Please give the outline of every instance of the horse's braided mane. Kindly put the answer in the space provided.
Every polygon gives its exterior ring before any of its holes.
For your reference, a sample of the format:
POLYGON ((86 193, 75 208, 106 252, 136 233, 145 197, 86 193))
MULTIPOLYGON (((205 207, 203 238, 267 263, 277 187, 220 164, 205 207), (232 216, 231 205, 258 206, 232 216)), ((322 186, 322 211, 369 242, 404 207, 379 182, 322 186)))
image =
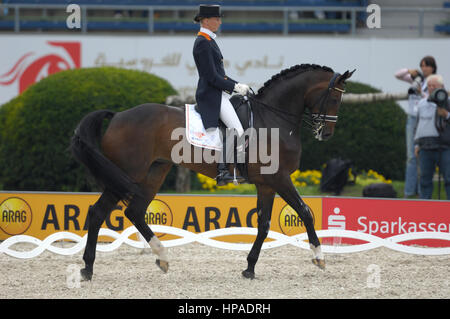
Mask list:
POLYGON ((259 96, 263 94, 270 85, 281 80, 287 79, 304 72, 311 70, 315 70, 320 69, 324 71, 334 73, 333 69, 326 66, 322 66, 314 64, 299 64, 301 65, 296 65, 289 68, 283 70, 264 83, 264 85, 257 91, 259 96))

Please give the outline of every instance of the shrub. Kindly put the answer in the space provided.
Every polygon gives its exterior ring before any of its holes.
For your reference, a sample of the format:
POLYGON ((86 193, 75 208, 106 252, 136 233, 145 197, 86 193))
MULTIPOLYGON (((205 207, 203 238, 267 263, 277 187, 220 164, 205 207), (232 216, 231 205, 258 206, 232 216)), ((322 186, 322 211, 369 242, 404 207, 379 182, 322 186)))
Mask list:
MULTIPOLYGON (((389 179, 400 180, 404 179, 405 155, 405 131, 406 115, 398 104, 394 101, 382 101, 365 104, 342 104, 339 110, 339 118, 335 128, 334 136, 326 142, 318 142, 312 135, 310 129, 303 125, 301 132, 303 151, 300 167, 301 171, 316 169, 321 170, 321 165, 333 158, 338 157, 352 160, 356 171, 373 169, 389 179)), ((347 93, 370 93, 379 91, 367 85, 349 81, 347 87, 347 93)))
POLYGON ((296 170, 295 172, 290 175, 291 179, 291 180, 296 187, 304 187, 308 185, 319 185, 322 177, 322 172, 317 170, 309 170, 302 172, 300 170, 296 170))
MULTIPOLYGON (((218 186, 215 180, 200 173, 196 174, 197 179, 201 186, 201 189, 208 190, 212 192, 224 190, 234 190, 241 193, 255 193, 256 188, 246 184, 235 185, 231 183, 223 186, 218 186)), ((322 172, 319 170, 308 170, 303 172, 299 170, 297 170, 290 175, 292 183, 298 188, 310 186, 317 186, 318 190, 322 177, 322 172)), ((358 174, 356 178, 356 185, 366 186, 375 183, 383 183, 392 184, 392 181, 387 179, 376 171, 370 169, 367 171, 363 171, 358 174)), ((350 167, 348 174, 348 181, 355 181, 355 177, 350 167)))
POLYGON ((177 93, 166 80, 145 72, 108 67, 68 70, 51 75, 30 87, 22 94, 0 107, 0 124, 2 128, 0 134, 0 185, 3 189, 20 190, 75 191, 90 191, 95 190, 92 185, 86 182, 86 170, 72 158, 68 148, 73 131, 83 116, 92 111, 99 109, 109 109, 115 111, 121 111, 137 105, 150 102, 163 103, 168 95, 177 93))

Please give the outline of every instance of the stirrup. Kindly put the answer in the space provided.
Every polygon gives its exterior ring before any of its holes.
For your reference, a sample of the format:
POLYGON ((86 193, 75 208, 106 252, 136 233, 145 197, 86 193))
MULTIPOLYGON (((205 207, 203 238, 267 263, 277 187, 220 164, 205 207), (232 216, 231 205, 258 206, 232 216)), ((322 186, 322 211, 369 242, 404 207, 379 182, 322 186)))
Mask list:
POLYGON ((233 172, 233 184, 237 186, 238 185, 241 183, 246 181, 246 179, 245 178, 241 176, 237 176, 237 171, 236 167, 234 167, 233 172))
POLYGON ((229 183, 233 182, 233 177, 225 167, 218 170, 218 174, 216 177, 217 186, 223 186, 229 183))

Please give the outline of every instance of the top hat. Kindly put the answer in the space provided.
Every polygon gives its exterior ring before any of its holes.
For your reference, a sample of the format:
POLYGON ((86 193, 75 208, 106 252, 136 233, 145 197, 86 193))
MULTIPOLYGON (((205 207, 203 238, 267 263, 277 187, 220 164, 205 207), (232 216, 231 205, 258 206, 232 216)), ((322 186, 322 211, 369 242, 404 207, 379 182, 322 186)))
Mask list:
POLYGON ((194 18, 194 22, 199 22, 202 18, 219 17, 223 17, 223 15, 220 11, 220 5, 205 5, 201 4, 199 7, 199 11, 195 17, 194 18))

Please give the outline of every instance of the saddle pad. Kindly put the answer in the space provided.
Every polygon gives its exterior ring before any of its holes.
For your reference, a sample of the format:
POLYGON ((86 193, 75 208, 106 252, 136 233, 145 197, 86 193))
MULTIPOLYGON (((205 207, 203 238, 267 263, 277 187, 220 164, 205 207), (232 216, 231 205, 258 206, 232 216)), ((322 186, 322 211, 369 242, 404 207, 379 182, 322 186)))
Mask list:
POLYGON ((222 151, 222 139, 221 141, 219 130, 216 130, 214 134, 207 134, 202 121, 201 116, 195 109, 195 105, 189 104, 185 104, 186 114, 186 137, 189 143, 194 146, 213 150, 222 151))

